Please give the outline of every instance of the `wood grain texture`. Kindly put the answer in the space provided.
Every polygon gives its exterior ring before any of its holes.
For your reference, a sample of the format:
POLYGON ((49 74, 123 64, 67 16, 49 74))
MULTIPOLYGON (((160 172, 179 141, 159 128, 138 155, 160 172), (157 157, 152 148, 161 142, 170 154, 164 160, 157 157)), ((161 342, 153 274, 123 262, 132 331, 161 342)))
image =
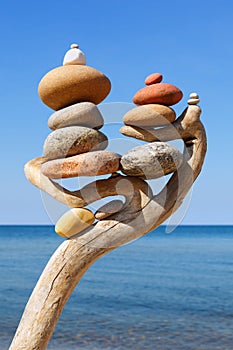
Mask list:
MULTIPOLYGON (((124 209, 104 220, 98 222, 78 235, 63 242, 51 258, 41 276, 29 300, 9 350, 45 350, 57 321, 66 302, 79 281, 88 268, 101 256, 126 243, 141 237, 157 227, 164 221, 181 205, 184 198, 201 170, 206 151, 206 136, 204 128, 199 119, 202 110, 197 106, 189 106, 184 112, 177 123, 177 130, 185 141, 184 161, 182 166, 173 175, 161 192, 154 197, 147 183, 139 178, 119 176, 97 181, 76 192, 71 192, 64 189, 40 174, 40 165, 46 160, 42 158, 34 160, 26 165, 25 172, 28 179, 35 185, 62 202, 75 207, 80 207, 90 203, 100 197, 110 196, 118 194, 124 195, 126 199, 124 209)), ((173 139, 175 134, 168 135, 166 130, 166 140, 173 139)))

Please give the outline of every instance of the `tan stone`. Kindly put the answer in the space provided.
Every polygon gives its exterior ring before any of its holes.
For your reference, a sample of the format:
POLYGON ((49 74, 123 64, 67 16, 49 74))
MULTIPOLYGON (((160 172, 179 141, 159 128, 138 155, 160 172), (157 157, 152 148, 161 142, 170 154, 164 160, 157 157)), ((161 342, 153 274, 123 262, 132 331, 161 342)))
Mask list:
POLYGON ((121 200, 114 200, 104 205, 97 210, 95 214, 95 218, 99 220, 102 220, 119 211, 123 208, 124 204, 121 200))
POLYGON ((79 176, 94 176, 114 173, 119 170, 119 163, 120 155, 109 151, 94 151, 92 152, 84 153, 66 158, 59 159, 55 159, 42 164, 41 170, 44 175, 50 178, 56 179, 65 178, 69 178, 79 176))
POLYGON ((91 225, 95 220, 94 214, 89 210, 88 209, 80 208, 74 208, 65 213, 61 217, 56 224, 55 229, 55 230, 57 234, 68 238, 73 236, 79 233, 91 225))
POLYGON ((123 122, 127 125, 137 126, 142 127, 153 127, 162 126, 171 123, 175 120, 176 116, 175 112, 173 109, 163 105, 157 104, 146 104, 148 105, 143 105, 135 108, 129 111, 125 114, 123 118, 123 122))
POLYGON ((193 98, 189 99, 187 103, 190 105, 197 105, 200 101, 200 99, 198 98, 193 98))
POLYGON ((94 104, 98 104, 104 100, 109 93, 111 88, 110 80, 101 72, 91 67, 82 65, 64 65, 56 68, 48 72, 41 80, 39 84, 38 91, 40 97, 43 102, 52 109, 57 110, 79 102, 93 102, 94 104))

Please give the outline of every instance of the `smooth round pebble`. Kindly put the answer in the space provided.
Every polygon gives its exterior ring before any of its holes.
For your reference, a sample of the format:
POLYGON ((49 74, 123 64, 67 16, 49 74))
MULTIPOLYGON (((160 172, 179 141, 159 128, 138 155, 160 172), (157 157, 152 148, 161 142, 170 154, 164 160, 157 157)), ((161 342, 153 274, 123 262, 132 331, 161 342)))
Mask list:
POLYGON ((108 144, 107 136, 97 130, 85 127, 79 126, 71 126, 59 129, 58 129, 49 134, 47 138, 44 143, 44 156, 50 159, 65 157, 96 150, 102 150, 106 148, 108 144))
POLYGON ((136 93, 133 98, 133 102, 138 105, 151 104, 153 103, 160 104, 168 106, 173 105, 177 103, 182 99, 183 95, 182 91, 177 87, 171 84, 161 83, 157 83, 159 84, 155 84, 149 85, 136 92, 136 93))
POLYGON ((189 99, 199 99, 199 95, 198 94, 194 92, 195 93, 191 93, 189 97, 191 98, 189 99))
POLYGON ((151 74, 148 76, 147 77, 145 80, 145 84, 148 85, 159 83, 161 82, 163 78, 162 74, 158 73, 155 73, 151 74))
POLYGON ((175 148, 168 144, 163 142, 155 142, 145 145, 136 147, 132 149, 121 157, 121 170, 126 174, 132 176, 136 176, 143 177, 147 179, 151 179, 158 178, 171 173, 177 170, 180 166, 182 164, 183 158, 182 154, 175 148))
POLYGON ((80 176, 95 176, 107 174, 111 174, 119 170, 119 165, 120 155, 109 151, 93 151, 66 158, 60 159, 56 159, 43 163, 41 169, 42 173, 46 176, 50 178, 56 179, 65 178, 70 178, 80 176))
POLYGON ((155 104, 146 104, 148 105, 143 105, 135 108, 129 111, 125 114, 123 118, 123 122, 127 125, 137 126, 142 127, 151 127, 162 126, 171 123, 175 120, 176 116, 175 112, 173 109, 163 105, 155 104))
POLYGON ((59 110, 52 114, 48 120, 48 125, 50 129, 54 130, 65 127, 70 126, 85 126, 91 128, 100 129, 104 124, 104 120, 99 110, 96 105, 90 102, 81 102, 59 110))
POLYGON ((95 104, 98 104, 106 98, 111 89, 111 84, 109 79, 101 72, 91 67, 82 65, 67 65, 58 67, 48 72, 41 80, 38 87, 38 92, 41 99, 46 105, 55 110, 57 110, 74 104, 80 102, 91 102, 95 104))
POLYGON ((80 208, 74 208, 65 213, 61 217, 57 222, 55 228, 55 232, 60 236, 68 238, 73 236, 79 233, 91 225, 95 220, 94 214, 89 210, 88 209, 80 208))
POLYGON ((97 210, 95 214, 95 218, 99 220, 102 220, 119 211, 123 208, 124 204, 121 200, 114 200, 104 205, 97 210))

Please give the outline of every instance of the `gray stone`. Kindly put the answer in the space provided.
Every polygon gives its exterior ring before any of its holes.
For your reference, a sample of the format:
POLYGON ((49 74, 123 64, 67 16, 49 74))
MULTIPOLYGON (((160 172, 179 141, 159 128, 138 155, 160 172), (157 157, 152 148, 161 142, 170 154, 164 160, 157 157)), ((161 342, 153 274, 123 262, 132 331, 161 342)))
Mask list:
POLYGON ((97 130, 85 127, 79 126, 72 126, 58 129, 49 134, 44 144, 44 156, 50 159, 59 158, 80 154, 91 151, 103 150, 107 147, 108 143, 106 135, 97 130))
POLYGON ((180 166, 182 164, 183 158, 182 154, 175 148, 168 144, 163 142, 155 142, 145 145, 136 147, 132 149, 121 157, 121 170, 126 174, 132 176, 140 176, 148 179, 152 179, 164 176, 177 170, 180 166))
POLYGON ((78 126, 84 126, 92 128, 99 129, 104 125, 104 121, 102 116, 99 110, 95 104, 90 102, 81 102, 76 104, 75 104, 65 108, 61 109, 56 112, 52 114, 48 120, 48 124, 49 128, 53 130, 64 127, 69 126, 77 125, 78 126))

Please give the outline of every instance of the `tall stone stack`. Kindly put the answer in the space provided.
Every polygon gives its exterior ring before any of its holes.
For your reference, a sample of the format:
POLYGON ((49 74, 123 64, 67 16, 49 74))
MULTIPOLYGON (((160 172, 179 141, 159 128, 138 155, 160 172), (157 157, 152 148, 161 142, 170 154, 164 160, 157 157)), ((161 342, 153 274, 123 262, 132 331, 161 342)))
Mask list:
MULTIPOLYGON (((121 157, 119 154, 106 150, 108 143, 108 138, 100 130, 104 124, 103 118, 97 106, 110 92, 111 84, 108 78, 102 73, 94 68, 87 66, 84 53, 79 49, 77 44, 73 44, 64 57, 63 65, 48 72, 41 80, 38 88, 39 96, 44 103, 55 111, 49 118, 48 125, 52 131, 44 141, 44 160, 41 169, 42 174, 50 179, 71 178, 81 176, 94 176, 110 174, 115 177, 120 175, 141 177, 145 179, 157 178, 176 171, 183 161, 183 156, 179 151, 170 145, 163 142, 155 142, 134 148, 121 157)), ((121 129, 122 133, 133 138, 140 128, 150 128, 167 125, 175 120, 176 114, 169 106, 178 102, 182 97, 182 92, 176 87, 170 84, 162 84, 162 75, 157 73, 149 76, 145 82, 147 86, 136 93, 133 100, 138 106, 127 113, 123 119, 126 126, 121 129)), ((115 200, 98 209, 95 215, 87 208, 73 208, 66 212, 58 221, 54 230, 60 235, 67 238, 77 234, 93 224, 95 220, 104 220, 112 214, 124 209, 124 202, 115 200)))
MULTIPOLYGON (((150 142, 150 143, 142 146, 136 147, 125 154, 121 159, 121 168, 124 173, 131 176, 140 176, 149 179, 154 179, 175 171, 182 165, 183 157, 177 149, 166 143, 161 141, 154 136, 154 131, 157 130, 157 135, 162 135, 159 130, 173 123, 176 118, 176 113, 170 106, 174 105, 182 99, 183 95, 182 91, 177 87, 171 84, 162 83, 163 76, 159 73, 153 73, 145 79, 146 86, 135 93, 132 101, 138 106, 125 114, 123 118, 124 126, 120 129, 121 133, 127 136, 150 142), (156 142, 151 142, 155 140, 156 138, 156 142)), ((189 104, 196 104, 199 102, 198 95, 194 93, 190 95, 189 104)))
MULTIPOLYGON (((86 58, 83 52, 79 49, 77 44, 72 44, 70 50, 65 54, 63 65, 54 69, 46 74, 42 79, 39 84, 38 92, 41 99, 45 104, 56 111, 50 117, 48 121, 48 126, 52 131, 48 136, 44 143, 44 154, 47 160, 43 165, 41 170, 44 175, 52 179, 69 178, 77 176, 92 176, 115 173, 119 168, 119 155, 105 150, 108 144, 108 140, 106 135, 99 131, 104 124, 103 118, 97 106, 96 105, 103 101, 109 93, 111 88, 110 80, 102 73, 95 69, 86 65, 86 58)), ((69 237, 81 231, 93 223, 95 219, 94 215, 90 210, 82 208, 73 208, 63 215, 57 223, 55 229, 58 234, 65 237, 69 237)))

